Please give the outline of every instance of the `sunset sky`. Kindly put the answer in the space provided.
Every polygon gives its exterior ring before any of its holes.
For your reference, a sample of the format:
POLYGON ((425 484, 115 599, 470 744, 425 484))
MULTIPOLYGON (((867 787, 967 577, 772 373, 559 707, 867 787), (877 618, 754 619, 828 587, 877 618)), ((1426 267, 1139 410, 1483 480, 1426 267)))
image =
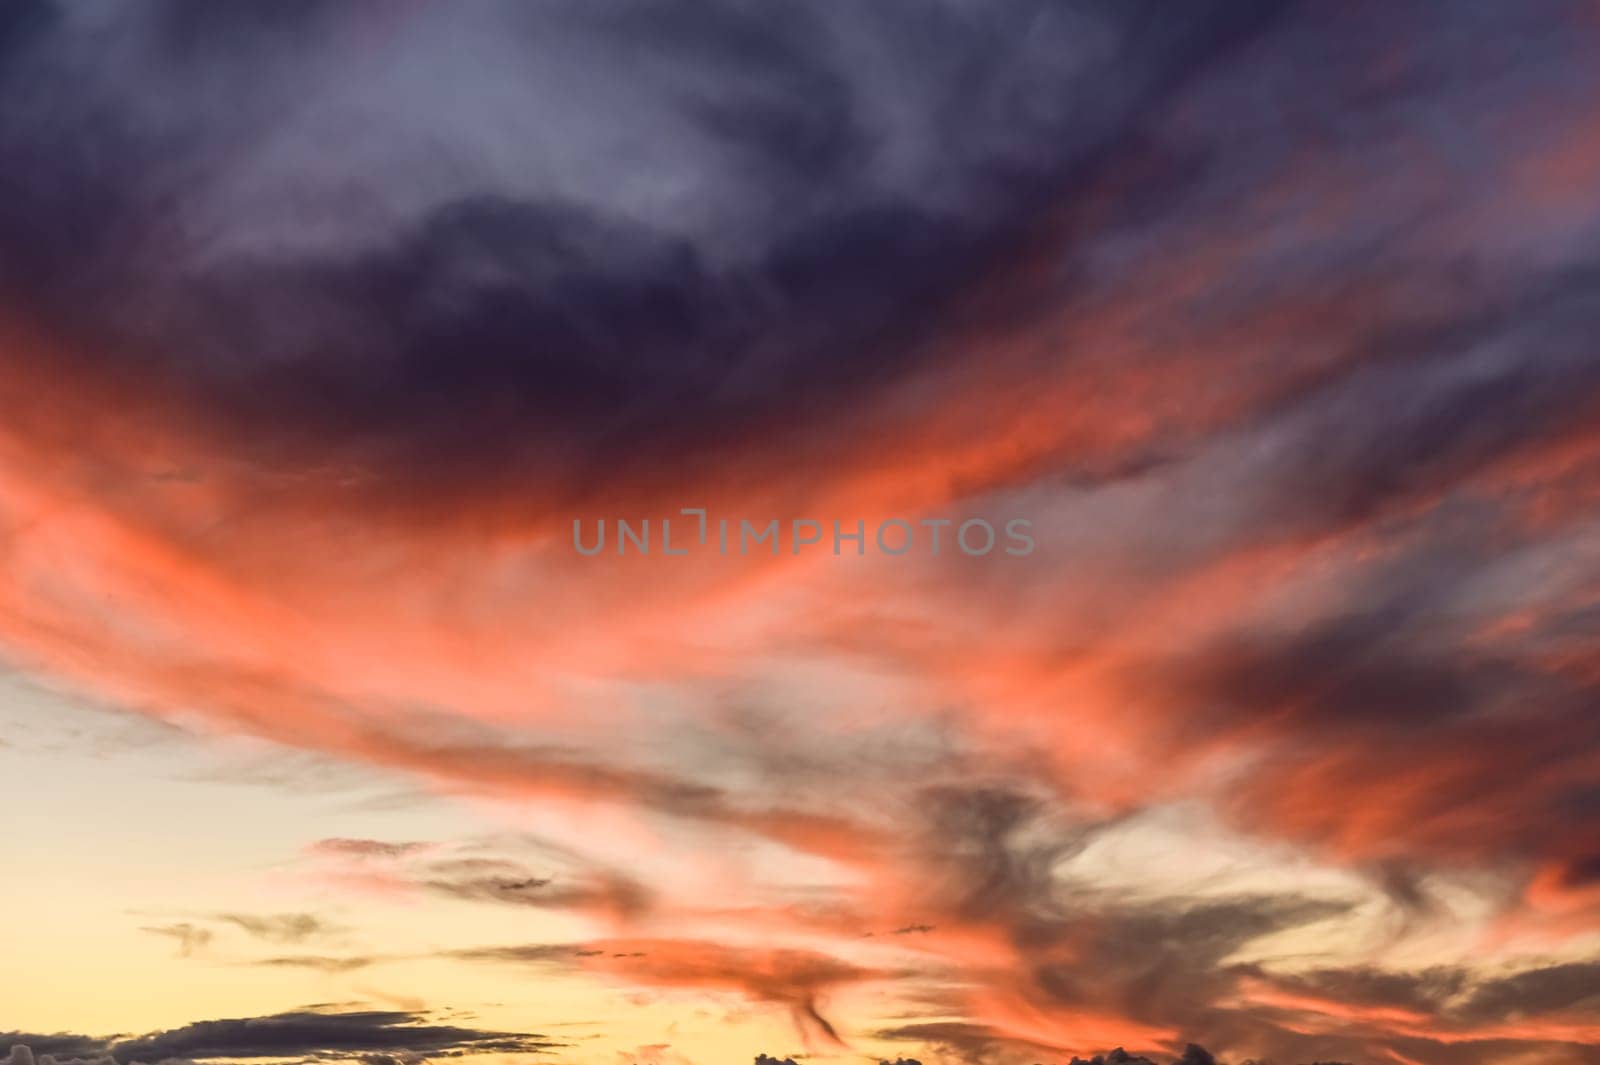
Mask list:
POLYGON ((0 1062, 314 1061, 404 1065, 456 1055, 488 1065, 1061 1065, 1126 1048, 1125 1061, 1385 1065, 1600 1065, 1600 6, 1576 0, 259 0, 0 0, 0 1062), (648 553, 620 540, 619 519, 655 533, 648 553), (779 537, 740 551, 740 521, 779 537))

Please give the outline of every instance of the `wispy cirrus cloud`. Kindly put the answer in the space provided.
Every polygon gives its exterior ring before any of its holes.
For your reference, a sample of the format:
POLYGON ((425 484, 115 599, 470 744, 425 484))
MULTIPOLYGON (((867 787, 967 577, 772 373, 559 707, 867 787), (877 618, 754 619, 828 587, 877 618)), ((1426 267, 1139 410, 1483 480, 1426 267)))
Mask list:
POLYGON ((225 913, 216 915, 218 921, 239 928, 251 936, 265 941, 294 944, 313 938, 327 935, 337 930, 323 919, 311 913, 253 914, 243 913, 225 913))

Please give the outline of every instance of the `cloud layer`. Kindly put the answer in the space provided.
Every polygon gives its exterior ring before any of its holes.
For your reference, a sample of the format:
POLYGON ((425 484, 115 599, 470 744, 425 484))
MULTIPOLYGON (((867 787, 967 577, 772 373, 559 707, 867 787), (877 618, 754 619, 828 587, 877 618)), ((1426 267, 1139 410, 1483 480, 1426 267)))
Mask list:
POLYGON ((127 1039, 102 1040, 77 1036, 39 1036, 22 1033, 0 1033, 0 1041, 13 1046, 10 1065, 31 1065, 35 1051, 61 1061, 65 1056, 122 1062, 203 1061, 222 1059, 360 1060, 375 1065, 476 1053, 535 1054, 561 1046, 540 1036, 483 1031, 446 1024, 429 1024, 425 1015, 393 1011, 344 1011, 309 1009, 261 1017, 197 1022, 184 1027, 127 1039))
MULTIPOLYGON (((304 873, 345 889, 583 919, 595 934, 574 943, 441 948, 459 965, 555 965, 613 986, 729 996, 790 1014, 818 1050, 871 1033, 980 1060, 1130 1051, 1174 1056, 1191 1037, 1226 1055, 1437 1065, 1599 1061, 1600 1005, 1587 991, 1600 939, 1599 439, 1597 22, 1586 4, 1037 3, 587 3, 76 5, 16 0, 0 24, 0 643, 24 667, 143 714, 319 751, 557 823, 535 847, 469 853, 450 844, 308 837, 304 873), (677 517, 683 506, 758 520, 1027 516, 1038 542, 1028 558, 577 555, 572 521, 677 517), (899 1018, 859 1014, 859 997, 888 988, 899 1018)), ((497 1036, 386 1014, 286 1015, 257 1030, 296 1053, 489 1050, 497 1036)), ((389 958, 301 948, 327 929, 307 914, 265 918, 220 911, 147 928, 197 955, 223 926, 274 949, 257 963, 339 974, 389 958)), ((118 1046, 147 1058, 249 1056, 232 1028, 197 1026, 118 1046)))

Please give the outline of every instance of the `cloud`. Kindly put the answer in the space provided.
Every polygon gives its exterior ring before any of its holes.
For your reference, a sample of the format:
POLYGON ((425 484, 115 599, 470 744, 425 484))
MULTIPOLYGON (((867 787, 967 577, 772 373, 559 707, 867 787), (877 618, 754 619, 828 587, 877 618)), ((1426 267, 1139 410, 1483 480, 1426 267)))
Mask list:
POLYGON ((523 964, 542 963, 572 959, 603 952, 603 948, 569 944, 522 944, 514 945, 462 948, 451 951, 449 956, 463 960, 523 964))
POLYGON ((211 930, 186 922, 168 925, 143 927, 142 931, 175 939, 179 945, 178 949, 181 956, 188 957, 204 949, 211 941, 213 937, 211 930))
POLYGON ((253 937, 271 942, 286 943, 300 943, 307 939, 326 935, 333 929, 320 918, 310 913, 290 913, 263 915, 229 913, 217 915, 217 920, 240 928, 253 937))
MULTIPOLYGON (((251 1058, 315 1058, 333 1060, 365 1060, 366 1054, 388 1054, 399 1058, 486 1053, 540 1053, 561 1046, 541 1036, 470 1029, 452 1025, 428 1023, 426 1014, 394 1011, 329 1012, 317 1008, 259 1017, 205 1021, 129 1039, 99 1040, 81 1036, 32 1036, 10 1032, 0 1040, 20 1043, 24 1058, 31 1057, 32 1049, 50 1053, 59 1060, 63 1054, 107 1056, 121 1063, 251 1058)), ((27 1065, 17 1061, 17 1050, 13 1050, 13 1065, 27 1065)))
MULTIPOLYGON (((736 3, 478 3, 367 10, 315 3, 251 11, 167 1, 127 8, 17 0, 0 19, 0 405, 0 635, 8 660, 121 706, 395 771, 433 789, 545 813, 571 836, 560 854, 467 853, 436 843, 331 837, 303 856, 329 884, 594 922, 579 945, 446 948, 451 961, 559 964, 620 986, 728 993, 785 1009, 819 1043, 849 1034, 827 995, 870 982, 943 1012, 885 1029, 969 1055, 1100 1053, 1119 1044, 1155 1062, 1192 1037, 1229 1055, 1468 1064, 1588 1054, 1597 854, 1597 436, 1595 26, 1585 7, 1238 4, 821 2, 774 12, 736 3), (574 518, 669 516, 685 505, 735 517, 1031 515, 1039 551, 1016 565, 934 557, 576 558, 565 540, 574 518)), ((330 1023, 398 1061, 427 1023, 400 1020, 267 1023, 285 1042, 330 1023)), ((209 920, 296 949, 330 931, 319 917, 219 913, 209 920)), ((340 972, 390 955, 294 950, 260 964, 340 972)), ((187 923, 150 929, 197 950, 209 931, 187 923)), ((212 1035, 147 1039, 174 1055, 212 1035)))
POLYGON ((547 459, 589 453, 587 479, 634 481, 666 444, 692 465, 736 439, 754 446, 824 398, 871 394, 911 363, 924 303, 950 295, 1009 242, 1044 189, 1059 186, 1167 97, 1189 68, 1251 33, 1277 4, 1203 5, 1153 34, 1121 7, 1032 3, 997 13, 961 5, 804 8, 773 25, 733 3, 702 10, 638 3, 601 17, 564 4, 537 16, 497 3, 445 16, 421 12, 380 30, 367 17, 319 11, 240 31, 169 7, 111 19, 117 42, 104 53, 87 20, 47 5, 14 36, 18 74, 58 90, 49 106, 19 99, 0 113, 0 135, 17 166, 0 233, 29 251, 32 310, 67 312, 89 276, 112 306, 78 331, 111 361, 80 364, 81 374, 116 373, 119 359, 203 392, 217 413, 297 465, 339 457, 386 481, 425 479, 438 492, 484 476, 484 455, 516 455, 524 488, 572 494, 582 482, 547 459), (575 138, 556 165, 537 136, 508 157, 494 99, 509 91, 575 138), (540 100, 583 75, 564 56, 634 71, 588 99, 587 114, 562 118, 540 100), (407 71, 424 54, 483 114, 449 125, 407 71), (404 100, 334 156, 315 148, 332 124, 360 115, 371 90, 404 100), (325 35, 331 27, 388 38, 365 79, 352 79, 325 35), (114 188, 55 147, 65 135, 87 138, 137 177, 114 188), (153 226, 161 189, 206 174, 175 230, 153 226), (226 116, 201 103, 192 88, 218 75, 240 94, 226 116), (67 205, 92 217, 103 240, 75 242, 58 221, 67 205), (614 136, 631 140, 636 166, 659 168, 655 182, 616 172, 614 136), (422 147, 470 177, 451 179, 434 163, 366 171, 375 161, 414 158, 422 147), (93 72, 113 62, 146 89, 138 105, 93 72), (284 247, 282 214, 298 200, 316 217, 284 247), (311 76, 321 108, 293 107, 300 71, 311 76), (338 209, 351 181, 371 195, 369 212, 338 209), (158 277, 115 265, 153 257, 170 264, 158 277), (253 142, 252 175, 224 161, 253 142), (896 55, 910 25, 919 27, 921 51, 896 55), (964 90, 954 99, 938 73, 960 70, 964 90), (461 53, 437 51, 439 34, 463 44, 461 53), (1068 106, 1092 84, 1094 108, 1068 106), (469 433, 453 412, 479 409, 469 433), (950 139, 952 120, 978 135, 950 139))
MULTIPOLYGON (((446 846, 386 845, 371 841, 342 841, 333 847, 323 840, 307 849, 307 855, 321 866, 321 874, 338 882, 367 884, 398 892, 417 892, 456 900, 575 911, 624 921, 644 914, 651 906, 652 894, 644 884, 620 870, 544 844, 534 847, 541 857, 545 874, 536 873, 523 858, 491 853, 456 853, 446 846)), ((561 792, 562 784, 557 780, 546 783, 561 792)))
POLYGON ((627 983, 653 988, 731 991, 760 1002, 788 1007, 802 1036, 825 1045, 843 1046, 840 1034, 819 1009, 822 998, 831 990, 888 976, 812 950, 736 946, 706 941, 643 938, 598 940, 577 944, 539 944, 462 949, 449 955, 462 960, 520 964, 559 964, 627 983))
POLYGON ((344 973, 367 967, 375 963, 379 959, 365 956, 353 956, 341 957, 321 955, 286 955, 255 960, 249 964, 262 967, 310 969, 330 973, 344 973))
POLYGON ((104 1043, 91 1037, 65 1033, 42 1034, 13 1031, 0 1034, 0 1044, 10 1048, 9 1065, 31 1065, 35 1059, 47 1056, 58 1061, 78 1060, 101 1056, 105 1048, 104 1043))
POLYGON ((256 1018, 207 1021, 112 1044, 108 1050, 120 1061, 158 1061, 170 1058, 190 1059, 280 1057, 308 1055, 353 1055, 366 1052, 401 1053, 537 1053, 559 1045, 539 1036, 476 1030, 449 1025, 425 1023, 425 1016, 397 1011, 372 1011, 339 1013, 301 1011, 256 1018))
MULTIPOLYGON (((309 939, 328 936, 338 930, 322 919, 310 913, 287 913, 262 915, 238 913, 222 913, 208 916, 205 920, 243 930, 253 938, 278 944, 297 944, 309 939)), ((205 950, 215 939, 216 933, 212 928, 189 921, 165 925, 143 927, 141 931, 178 940, 180 956, 189 957, 205 950)), ((321 967, 332 971, 339 967, 335 959, 314 957, 310 955, 269 959, 254 964, 285 966, 321 967)), ((356 967, 345 963, 344 967, 356 967)))
POLYGON ((1589 962, 1534 966, 1504 975, 1482 976, 1465 967, 1443 967, 1411 973, 1391 973, 1371 969, 1318 970, 1296 976, 1259 976, 1252 980, 1250 994, 1268 1009, 1299 1015, 1299 1026, 1314 1018, 1329 1029, 1388 1028, 1417 1046, 1435 1045, 1435 1050, 1508 1040, 1543 1044, 1549 1054, 1569 1053, 1590 1043, 1600 1027, 1600 1003, 1592 989, 1597 967, 1589 962))
POLYGON ((604 871, 588 877, 567 879, 555 884, 551 878, 521 875, 471 875, 426 880, 425 886, 428 891, 459 899, 558 909, 571 909, 627 917, 644 913, 651 905, 651 893, 646 887, 627 875, 611 871, 604 871))
POLYGON ((361 839, 331 838, 317 841, 308 848, 312 853, 358 857, 372 857, 393 858, 425 850, 428 844, 413 842, 392 842, 361 839))

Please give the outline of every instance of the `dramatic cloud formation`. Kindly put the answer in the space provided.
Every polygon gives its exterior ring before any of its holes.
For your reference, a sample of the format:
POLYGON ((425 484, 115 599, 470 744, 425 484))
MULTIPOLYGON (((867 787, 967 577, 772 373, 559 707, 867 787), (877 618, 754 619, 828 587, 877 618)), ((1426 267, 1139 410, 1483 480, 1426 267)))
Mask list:
MULTIPOLYGON (((330 981, 428 959, 483 979, 494 970, 790 1018, 809 1053, 903 1051, 969 1062, 1208 1060, 1353 1061, 1403 1065, 1580 1065, 1600 1061, 1600 431, 1600 137, 1600 20, 1590 4, 881 0, 254 4, 159 0, 134 6, 13 0, 0 15, 0 645, 8 661, 71 692, 211 736, 263 740, 395 774, 466 804, 506 831, 472 840, 312 827, 257 866, 340 899, 382 899, 460 918, 428 954, 353 939, 297 903, 211 903, 141 926, 199 966, 226 939, 234 972, 330 981), (1028 555, 871 551, 873 527, 983 517, 1031 521, 1028 555), (573 523, 625 519, 693 538, 698 510, 711 530, 685 555, 574 551, 573 523), (817 546, 719 554, 714 522, 815 520, 817 546)), ((119 1043, 27 1041, 37 1053, 138 1059, 542 1051, 547 1042, 372 1011, 208 1022, 119 1043)))

